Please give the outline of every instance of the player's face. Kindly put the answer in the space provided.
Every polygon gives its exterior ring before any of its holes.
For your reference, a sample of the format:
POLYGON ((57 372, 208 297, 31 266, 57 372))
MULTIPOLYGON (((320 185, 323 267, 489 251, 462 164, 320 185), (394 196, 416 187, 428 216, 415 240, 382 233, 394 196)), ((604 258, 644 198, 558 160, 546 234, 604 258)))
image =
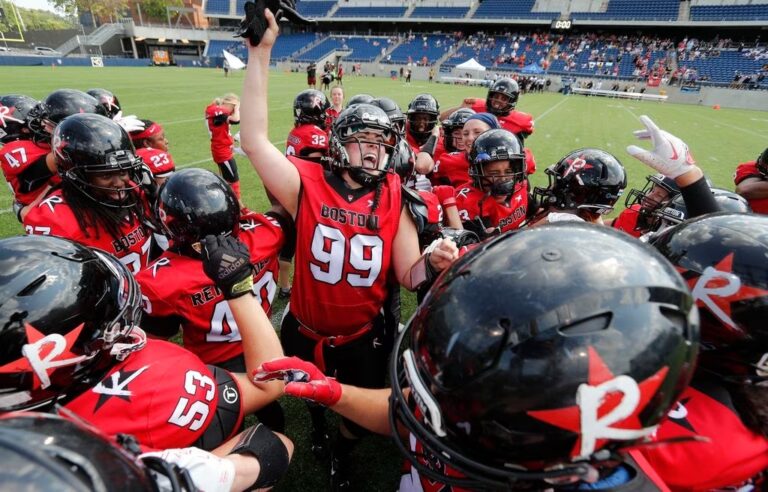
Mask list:
POLYGON ((391 143, 380 132, 364 131, 354 135, 345 145, 351 167, 360 167, 371 170, 384 169, 387 162, 387 148, 384 144, 391 143))
POLYGON ((101 198, 117 202, 123 201, 128 198, 128 192, 131 187, 129 171, 120 171, 118 172, 99 173, 89 176, 90 183, 95 189, 94 194, 101 198))
POLYGON ((641 202, 641 208, 648 210, 652 210, 662 204, 668 199, 669 195, 668 191, 663 188, 659 186, 655 185, 650 192, 646 194, 643 198, 641 202))
POLYGON ((473 119, 466 122, 462 130, 463 143, 466 152, 470 150, 475 139, 481 134, 490 129, 488 125, 482 121, 473 119))
POLYGON ((428 126, 430 121, 430 116, 427 114, 414 114, 410 119, 410 123, 412 131, 421 132, 425 132, 429 130, 428 126))
POLYGON ((501 93, 495 92, 490 95, 490 103, 493 109, 501 109, 505 107, 508 103, 510 99, 507 95, 501 93))
POLYGON ((451 134, 451 138, 453 139, 453 145, 457 151, 464 151, 465 147, 463 137, 463 129, 459 128, 454 130, 451 134))
POLYGON ((164 130, 161 130, 160 132, 146 139, 145 144, 146 146, 168 152, 168 141, 164 133, 164 130))
MULTIPOLYGON (((481 180, 481 183, 483 191, 489 192, 494 185, 504 183, 514 179, 513 171, 509 160, 505 160, 503 161, 497 161, 486 164, 483 167, 483 172, 484 176, 481 180)), ((508 196, 494 196, 494 199, 499 203, 503 203, 507 200, 508 196)))
POLYGON ((344 98, 343 91, 340 87, 336 87, 331 90, 331 96, 332 102, 334 107, 339 107, 343 105, 343 100, 344 98))

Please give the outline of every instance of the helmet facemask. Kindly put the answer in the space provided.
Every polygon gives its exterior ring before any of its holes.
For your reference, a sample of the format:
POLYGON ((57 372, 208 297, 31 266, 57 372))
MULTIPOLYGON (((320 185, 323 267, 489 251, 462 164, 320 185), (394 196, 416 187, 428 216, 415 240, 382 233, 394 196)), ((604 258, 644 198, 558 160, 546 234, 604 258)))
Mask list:
MULTIPOLYGON (((61 172, 62 178, 70 182, 84 195, 95 202, 111 208, 129 208, 135 206, 139 199, 137 192, 141 182, 140 171, 143 161, 131 152, 121 150, 108 154, 104 160, 108 161, 102 165, 75 167, 61 172), (93 179, 100 175, 108 175, 126 172, 129 180, 126 186, 120 187, 105 186, 93 183, 93 179)), ((56 152, 60 151, 54 146, 56 152)))
POLYGON ((347 170, 351 178, 363 187, 372 188, 385 178, 387 172, 391 171, 390 161, 397 143, 397 136, 389 129, 365 127, 355 128, 347 127, 346 132, 349 136, 338 135, 335 129, 332 136, 331 149, 334 158, 333 163, 334 168, 338 170, 347 170), (374 134, 380 135, 377 139, 374 134))
POLYGON ((525 179, 525 157, 520 155, 509 155, 507 159, 503 159, 504 156, 498 155, 495 160, 482 161, 484 155, 480 154, 476 159, 470 171, 470 175, 473 180, 474 186, 489 195, 495 197, 509 197, 520 190, 525 179), (493 166, 495 170, 488 170, 495 163, 508 161, 508 166, 493 166), (506 167, 502 172, 496 172, 496 167, 506 167))

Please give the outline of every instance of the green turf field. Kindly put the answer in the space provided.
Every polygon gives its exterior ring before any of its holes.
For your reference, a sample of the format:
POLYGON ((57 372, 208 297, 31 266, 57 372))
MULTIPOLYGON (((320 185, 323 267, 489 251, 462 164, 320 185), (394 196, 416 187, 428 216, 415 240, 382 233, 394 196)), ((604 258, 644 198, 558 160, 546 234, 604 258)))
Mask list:
MULTIPOLYGON (((630 187, 642 187, 649 170, 629 156, 623 149, 634 141, 631 131, 642 127, 636 117, 642 114, 650 115, 659 126, 684 139, 690 146, 695 157, 717 186, 733 189, 732 175, 738 163, 755 158, 765 147, 765 136, 768 132, 768 113, 762 112, 620 100, 546 93, 522 96, 517 109, 533 114, 537 130, 525 143, 534 151, 539 170, 532 178, 535 185, 547 184, 543 169, 570 151, 584 146, 596 146, 614 153, 627 167, 630 187)), ((170 142, 170 151, 178 168, 194 166, 217 170, 210 157, 208 136, 203 117, 204 109, 214 97, 229 92, 241 93, 243 72, 234 72, 226 79, 222 71, 211 69, 147 68, 92 68, 2 67, 3 93, 22 93, 39 99, 58 88, 88 89, 101 86, 117 94, 125 113, 157 121, 163 125, 170 142)), ((415 94, 431 92, 444 108, 456 105, 466 96, 485 97, 485 89, 416 82, 409 86, 388 79, 346 76, 344 82, 347 97, 362 92, 394 98, 404 109, 415 94)), ((297 446, 290 474, 277 490, 323 490, 327 482, 325 468, 312 457, 307 448, 308 417, 301 404, 286 401, 287 417, 291 423, 288 432, 297 446)), ((393 447, 385 438, 370 437, 356 450, 359 466, 354 477, 355 490, 395 490, 400 460, 393 447)), ((292 102, 296 93, 305 88, 305 75, 273 72, 270 83, 270 138, 281 149, 292 123, 292 102)), ((253 210, 266 210, 267 201, 258 178, 244 157, 238 156, 243 201, 253 210)), ((20 234, 24 231, 10 211, 11 192, 0 192, 0 237, 20 234)), ((405 296, 404 317, 414 310, 413 297, 405 296)), ((274 312, 280 312, 285 304, 277 301, 274 312)))

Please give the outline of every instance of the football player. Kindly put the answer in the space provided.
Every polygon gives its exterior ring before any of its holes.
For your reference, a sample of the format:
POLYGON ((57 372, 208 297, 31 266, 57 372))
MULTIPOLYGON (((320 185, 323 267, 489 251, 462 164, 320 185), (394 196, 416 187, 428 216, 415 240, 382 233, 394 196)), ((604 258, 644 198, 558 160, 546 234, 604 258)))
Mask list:
MULTIPOLYGON (((439 240, 426 254, 421 255, 414 222, 402 205, 400 180, 390 169, 390 159, 398 139, 384 110, 369 104, 353 104, 340 114, 333 127, 330 145, 331 169, 327 171, 313 163, 294 157, 286 157, 270 143, 268 129, 268 61, 279 29, 270 10, 264 10, 268 27, 257 46, 249 45, 249 60, 243 92, 242 146, 266 186, 296 220, 297 242, 294 281, 289 310, 283 320, 281 338, 287 352, 317 362, 342 380, 369 387, 384 387, 388 349, 382 341, 386 339, 381 309, 394 279, 409 289, 415 289, 457 258, 458 252, 452 241, 439 240)), ((346 420, 335 445, 331 476, 333 487, 348 486, 348 456, 362 430, 346 420)), ((324 415, 313 412, 314 436, 324 431, 324 415)))
POLYGON ((768 419, 766 413, 768 397, 768 329, 765 320, 768 315, 768 269, 764 260, 768 252, 768 218, 748 214, 717 214, 703 216, 667 230, 652 240, 652 244, 682 273, 700 310, 702 347, 693 381, 657 431, 656 438, 661 442, 668 440, 688 440, 684 444, 643 449, 643 453, 672 490, 753 490, 759 488, 768 467, 768 419))
POLYGON ((751 207, 755 213, 768 214, 768 148, 766 148, 758 157, 755 161, 747 162, 743 163, 738 166, 734 175, 734 182, 736 186, 736 192, 748 200, 751 207))
POLYGON ((353 387, 326 376, 310 363, 293 358, 264 363, 254 376, 256 381, 284 379, 286 394, 319 402, 374 432, 391 435, 408 462, 398 490, 572 490, 657 491, 666 489, 635 447, 646 445, 691 378, 698 349, 698 314, 685 281, 661 255, 622 233, 586 224, 568 223, 505 234, 470 251, 447 272, 440 276, 400 336, 389 366, 393 388, 376 390, 353 387), (593 261, 598 248, 600 261, 593 261))
POLYGON ((627 185, 627 178, 625 168, 615 156, 603 150, 594 148, 585 148, 570 152, 556 163, 545 170, 549 180, 548 188, 535 187, 534 194, 538 210, 528 222, 532 225, 562 221, 583 221, 604 224, 602 216, 611 212, 627 185))
POLYGON ((163 184, 168 177, 175 171, 175 164, 169 152, 169 143, 163 128, 160 124, 150 120, 142 120, 144 124, 144 129, 131 132, 130 137, 136 149, 136 155, 141 158, 151 171, 155 182, 158 187, 163 184))
MULTIPOLYGON (((201 241, 207 234, 238 236, 248 247, 252 256, 254 294, 267 315, 271 315, 272 302, 277 289, 278 274, 277 255, 286 240, 293 241, 293 229, 291 221, 276 211, 271 211, 266 214, 248 213, 242 216, 234 193, 224 180, 209 171, 201 169, 184 169, 172 175, 159 192, 155 212, 158 221, 173 245, 136 277, 145 296, 143 329, 153 336, 169 339, 182 330, 184 346, 207 364, 212 364, 232 372, 246 372, 240 331, 223 294, 204 273, 200 249, 201 241)), ((260 421, 274 430, 282 431, 284 426, 282 411, 278 403, 272 404, 256 413, 260 421)))
POLYGON ((657 228, 655 224, 659 216, 670 202, 678 196, 680 192, 678 187, 674 180, 660 174, 646 176, 646 186, 641 190, 631 189, 625 201, 625 209, 616 218, 609 222, 610 225, 635 237, 639 237, 657 228))
POLYGON ((149 185, 150 175, 145 172, 142 160, 135 155, 134 148, 126 131, 113 120, 96 114, 76 114, 65 119, 56 126, 53 138, 53 151, 61 184, 28 210, 23 222, 27 234, 53 235, 74 240, 86 245, 99 248, 118 257, 133 274, 148 266, 153 241, 151 217, 142 185, 149 185))
POLYGON ((299 93, 296 97, 293 104, 294 128, 288 133, 285 152, 286 156, 295 155, 303 159, 321 162, 323 157, 328 156, 328 132, 326 127, 328 110, 330 106, 324 93, 318 90, 308 89, 299 93))
MULTIPOLYGON (((502 129, 492 129, 482 133, 473 140, 469 154, 470 168, 469 173, 471 181, 459 188, 456 194, 457 209, 465 229, 472 230, 481 238, 515 229, 525 220, 528 206, 528 196, 526 191, 525 156, 518 138, 509 131, 502 129)), ((480 115, 474 115, 470 118, 475 118, 480 115)))
POLYGON ((0 95, 0 144, 0 166, 14 196, 14 208, 18 221, 22 221, 22 211, 26 214, 24 207, 31 204, 46 191, 60 182, 56 169, 53 155, 48 144, 35 141, 29 127, 30 113, 39 102, 27 96, 16 94, 0 95))
MULTIPOLYGON (((486 99, 476 98, 466 98, 460 106, 451 108, 441 113, 441 118, 445 118, 461 107, 472 109, 477 112, 489 112, 497 117, 502 127, 513 133, 523 142, 534 132, 534 123, 531 115, 515 109, 520 95, 520 91, 517 81, 504 77, 497 80, 489 87, 486 99)), ((527 170, 527 174, 534 174, 536 170, 535 158, 529 148, 525 148, 527 170)))
MULTIPOLYGON (((292 447, 287 439, 258 424, 237 436, 243 416, 278 397, 281 385, 253 384, 243 376, 206 364, 177 344, 147 338, 141 329, 142 295, 138 285, 125 266, 110 255, 60 238, 36 236, 0 239, 0 269, 7 273, 0 278, 0 289, 7 294, 0 308, 0 333, 5 344, 0 359, 0 412, 48 408, 56 403, 109 435, 125 433, 135 436, 144 447, 163 450, 195 446, 224 456, 232 452, 257 456, 261 466, 255 486, 271 486, 286 472, 292 447)), ((252 265, 247 261, 229 262, 233 255, 251 255, 244 246, 236 250, 227 247, 227 241, 210 236, 203 247, 203 269, 228 300, 234 319, 243 324, 242 336, 247 368, 253 370, 261 363, 283 353, 273 328, 252 293, 252 265)))
POLYGON ((443 153, 436 161, 434 169, 430 177, 434 185, 449 185, 457 188, 461 188, 471 181, 469 174, 470 166, 469 156, 474 140, 481 134, 489 130, 500 128, 498 120, 489 113, 468 114, 461 127, 462 136, 461 140, 464 150, 443 153))
POLYGON ((214 101, 205 108, 205 118, 211 142, 211 152, 214 161, 219 168, 221 175, 233 189, 236 195, 240 200, 240 184, 237 166, 234 156, 234 139, 230 131, 230 125, 240 124, 240 101, 237 95, 230 93, 212 100, 214 101))
POLYGON ((425 175, 433 171, 435 161, 445 152, 440 129, 438 124, 439 108, 437 100, 430 94, 418 94, 409 104, 406 113, 407 122, 405 128, 406 139, 416 155, 416 172, 425 175))
POLYGON ((104 108, 107 114, 111 118, 113 118, 119 114, 121 114, 121 108, 120 103, 116 95, 110 91, 102 88, 94 88, 86 91, 86 93, 97 99, 104 108))

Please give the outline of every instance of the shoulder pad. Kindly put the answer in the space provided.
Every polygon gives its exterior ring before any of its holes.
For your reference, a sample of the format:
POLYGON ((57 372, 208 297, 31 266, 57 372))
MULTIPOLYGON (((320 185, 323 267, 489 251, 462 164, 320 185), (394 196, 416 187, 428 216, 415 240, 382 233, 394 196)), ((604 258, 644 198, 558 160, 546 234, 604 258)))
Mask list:
POLYGON ((408 202, 408 205, 415 204, 426 206, 426 204, 424 200, 419 193, 415 190, 407 187, 404 184, 402 187, 402 196, 404 201, 408 202))

